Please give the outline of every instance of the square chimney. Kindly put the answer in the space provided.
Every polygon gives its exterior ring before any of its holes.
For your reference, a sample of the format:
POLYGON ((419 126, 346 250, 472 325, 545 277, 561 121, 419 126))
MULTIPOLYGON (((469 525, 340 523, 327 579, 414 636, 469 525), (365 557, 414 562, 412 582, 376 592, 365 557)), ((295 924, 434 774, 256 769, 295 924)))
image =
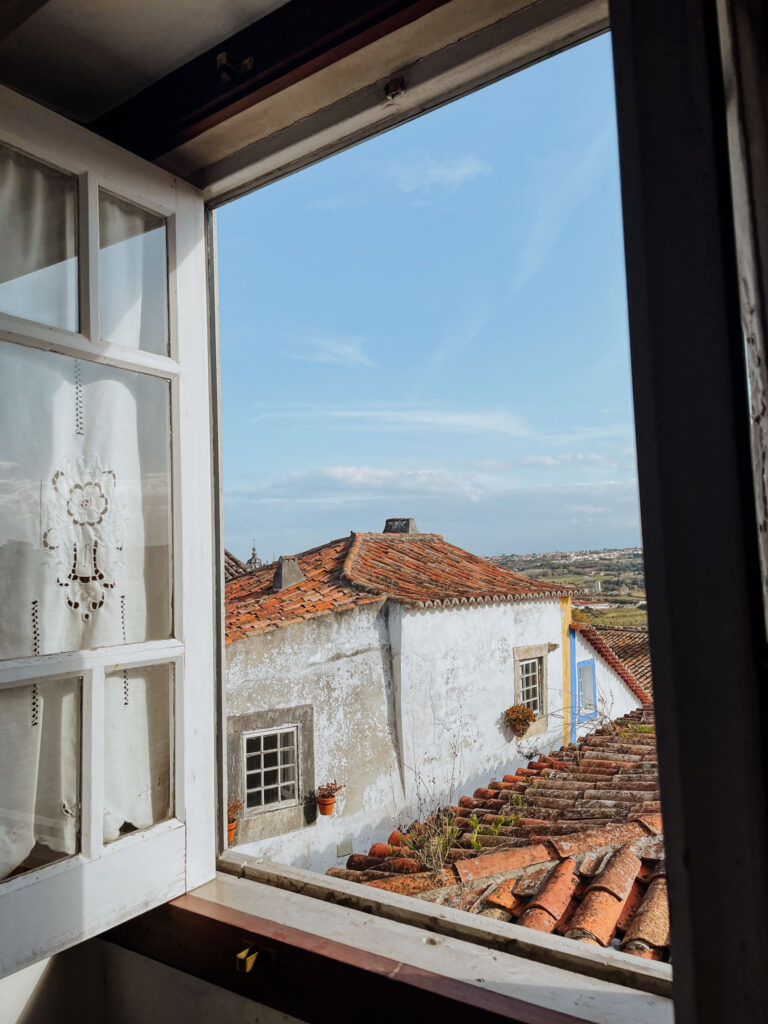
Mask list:
POLYGON ((411 534, 419 534, 414 518, 390 518, 385 521, 384 533, 411 534))

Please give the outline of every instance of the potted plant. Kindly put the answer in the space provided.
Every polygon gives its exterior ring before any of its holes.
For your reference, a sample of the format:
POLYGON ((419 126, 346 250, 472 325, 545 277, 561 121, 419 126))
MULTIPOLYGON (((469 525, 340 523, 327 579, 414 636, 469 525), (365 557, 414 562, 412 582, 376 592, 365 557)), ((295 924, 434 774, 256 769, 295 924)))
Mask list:
POLYGON ((234 840, 235 832, 239 817, 243 808, 243 801, 238 799, 229 803, 228 808, 228 843, 231 844, 234 840))
POLYGON ((504 713, 504 717, 506 725, 511 728, 516 738, 524 736, 528 729, 535 719, 535 715, 529 707, 523 704, 515 704, 508 708, 504 713))
POLYGON ((317 787, 316 795, 319 812, 322 815, 331 815, 334 807, 337 792, 344 788, 344 784, 338 784, 335 779, 332 781, 317 787))

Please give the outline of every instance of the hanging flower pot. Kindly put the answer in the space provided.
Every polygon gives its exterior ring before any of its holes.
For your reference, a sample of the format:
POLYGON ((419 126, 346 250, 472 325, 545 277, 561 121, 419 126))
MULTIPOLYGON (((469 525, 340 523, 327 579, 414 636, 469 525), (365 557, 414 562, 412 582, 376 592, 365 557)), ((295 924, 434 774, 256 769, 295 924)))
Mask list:
POLYGON ((334 781, 318 786, 316 796, 319 813, 325 817, 332 814, 337 792, 344 788, 344 784, 338 784, 334 778, 334 781))
POLYGON ((317 798, 318 810, 321 815, 327 816, 332 814, 335 803, 335 796, 327 797, 322 797, 318 796, 317 798))
POLYGON ((506 725, 511 728, 516 738, 520 738, 524 736, 535 719, 535 715, 531 709, 525 705, 521 704, 515 704, 504 711, 504 717, 506 725))

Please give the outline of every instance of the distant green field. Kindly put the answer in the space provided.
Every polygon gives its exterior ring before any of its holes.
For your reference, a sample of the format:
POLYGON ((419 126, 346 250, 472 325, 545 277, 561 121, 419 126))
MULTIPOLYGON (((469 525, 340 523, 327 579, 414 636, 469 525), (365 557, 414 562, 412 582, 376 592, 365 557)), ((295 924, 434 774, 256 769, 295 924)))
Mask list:
POLYGON ((597 625, 630 626, 648 626, 647 610, 632 607, 605 609, 573 608, 573 620, 597 625))

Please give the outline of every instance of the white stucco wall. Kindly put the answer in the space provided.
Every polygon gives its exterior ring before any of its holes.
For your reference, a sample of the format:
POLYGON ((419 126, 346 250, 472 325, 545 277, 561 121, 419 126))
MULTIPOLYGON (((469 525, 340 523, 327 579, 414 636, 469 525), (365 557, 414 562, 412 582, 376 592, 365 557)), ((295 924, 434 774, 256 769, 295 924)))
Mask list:
MULTIPOLYGON (((570 705, 570 646, 563 650, 563 611, 559 599, 419 610, 391 602, 324 616, 233 643, 227 647, 227 715, 313 704, 315 784, 334 778, 345 783, 332 816, 285 834, 238 846, 244 853, 318 871, 345 864, 348 849, 364 853, 373 842, 385 841, 391 829, 451 800, 455 801, 524 764, 536 753, 560 748, 570 727, 570 711, 563 712, 564 655, 570 705), (547 713, 522 740, 516 740, 502 719, 505 709, 515 702, 515 648, 547 646, 547 713)), ((599 708, 614 718, 640 703, 624 682, 576 633, 575 660, 595 657, 599 708)), ((600 722, 578 724, 579 732, 588 731, 600 722)))
POLYGON ((226 653, 226 715, 311 704, 314 709, 314 773, 316 786, 335 778, 346 786, 337 796, 333 817, 319 817, 314 824, 280 836, 238 846, 243 852, 319 872, 346 862, 347 853, 337 856, 337 844, 346 842, 357 852, 366 851, 373 842, 386 840, 403 801, 394 725, 389 638, 386 612, 381 604, 369 604, 340 613, 321 616, 229 644, 226 653))
POLYGON ((578 735, 591 731, 607 718, 612 720, 625 714, 631 710, 641 706, 641 702, 615 670, 603 660, 599 654, 582 636, 580 632, 574 631, 575 641, 574 674, 579 661, 595 659, 595 672, 598 715, 597 719, 576 724, 576 731, 578 735))
POLYGON ((425 792, 434 795, 436 804, 465 795, 525 763, 530 750, 545 751, 561 745, 563 737, 563 661, 561 611, 559 599, 420 610, 400 609, 400 666, 396 686, 401 700, 396 715, 403 742, 406 797, 414 806, 425 792), (547 715, 519 742, 503 722, 503 712, 515 702, 514 648, 550 644, 547 660, 547 715))

